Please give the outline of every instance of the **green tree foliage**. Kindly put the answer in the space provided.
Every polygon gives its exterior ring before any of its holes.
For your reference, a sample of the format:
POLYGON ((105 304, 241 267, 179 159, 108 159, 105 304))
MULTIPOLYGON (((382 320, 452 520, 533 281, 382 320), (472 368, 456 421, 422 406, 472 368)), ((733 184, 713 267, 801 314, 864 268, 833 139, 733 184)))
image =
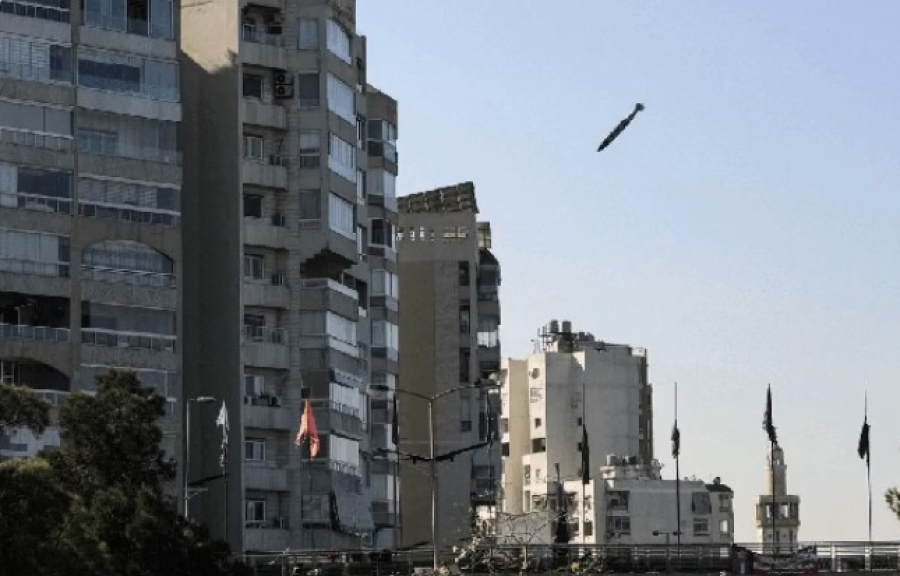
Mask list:
POLYGON ((61 445, 58 451, 0 465, 0 564, 10 559, 0 571, 5 576, 75 574, 86 576, 218 576, 230 573, 227 545, 212 541, 205 529, 179 516, 174 500, 166 495, 163 483, 173 475, 159 447, 162 435, 157 423, 164 415, 164 400, 151 389, 143 387, 132 372, 112 372, 98 378, 96 395, 72 394, 60 414, 61 445), (8 545, 18 551, 10 556, 8 545))
POLYGON ((27 427, 37 433, 41 433, 49 423, 49 415, 48 404, 32 393, 30 388, 0 383, 0 432, 9 429, 19 427, 27 427))
POLYGON ((900 491, 896 488, 890 488, 885 495, 885 499, 888 505, 894 514, 900 519, 900 491))

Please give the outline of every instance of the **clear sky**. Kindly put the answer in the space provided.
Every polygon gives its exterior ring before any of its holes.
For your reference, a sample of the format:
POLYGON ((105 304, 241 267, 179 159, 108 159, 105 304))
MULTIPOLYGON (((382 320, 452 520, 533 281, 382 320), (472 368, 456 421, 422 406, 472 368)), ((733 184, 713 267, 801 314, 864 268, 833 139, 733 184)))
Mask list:
POLYGON ((886 487, 900 484, 900 222, 900 3, 891 1, 609 2, 594 0, 358 0, 358 28, 368 37, 369 81, 400 100, 400 194, 471 180, 476 184, 481 217, 492 221, 495 251, 502 264, 503 355, 527 356, 537 328, 552 318, 566 319, 601 339, 647 347, 655 393, 655 451, 668 478, 675 477, 668 439, 673 416, 672 382, 679 381, 683 473, 709 479, 718 475, 735 490, 736 535, 742 541, 754 539, 752 498, 762 490, 767 438, 761 428, 767 382, 773 386, 775 421, 787 456, 789 491, 801 495, 801 539, 866 539, 866 468, 855 452, 868 388, 873 449, 874 534, 877 539, 900 539, 900 523, 882 501, 886 487), (620 139, 602 154, 595 153, 598 143, 638 101, 647 107, 620 139))

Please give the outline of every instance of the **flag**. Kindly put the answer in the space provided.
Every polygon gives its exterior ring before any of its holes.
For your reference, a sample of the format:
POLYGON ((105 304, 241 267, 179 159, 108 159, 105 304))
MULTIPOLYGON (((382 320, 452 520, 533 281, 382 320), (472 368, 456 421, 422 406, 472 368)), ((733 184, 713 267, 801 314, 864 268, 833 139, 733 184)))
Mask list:
POLYGON ((392 442, 395 446, 395 448, 398 448, 400 439, 399 436, 399 426, 398 405, 396 393, 393 397, 393 403, 392 407, 393 409, 391 434, 392 442))
POLYGON ((224 400, 216 420, 216 426, 222 429, 221 451, 220 460, 220 466, 224 471, 227 461, 227 448, 228 442, 229 424, 227 408, 224 400))
POLYGON ((581 448, 582 484, 585 485, 590 482, 590 454, 588 436, 585 425, 583 423, 582 428, 583 432, 582 437, 581 448))
POLYGON ((867 421, 867 417, 866 417, 863 424, 858 446, 858 453, 860 457, 868 462, 870 454, 869 449, 869 437, 870 427, 867 421))
POLYGON ((764 418, 764 429, 768 435, 769 441, 772 443, 777 444, 777 440, 776 429, 773 423, 772 404, 771 387, 768 387, 767 392, 766 408, 764 418))
POLYGON ((295 445, 299 447, 303 445, 304 440, 308 441, 309 445, 309 458, 311 459, 317 456, 320 448, 320 442, 313 412, 311 406, 310 401, 306 400, 304 411, 301 418, 300 428, 295 439, 295 445))
POLYGON ((598 148, 598 152, 602 151, 612 143, 625 129, 632 121, 640 111, 644 110, 644 105, 638 102, 635 106, 634 111, 627 117, 620 122, 616 127, 603 141, 598 148))
POLYGON ((672 445, 672 457, 677 459, 680 454, 680 431, 677 425, 677 419, 674 424, 671 437, 672 445))

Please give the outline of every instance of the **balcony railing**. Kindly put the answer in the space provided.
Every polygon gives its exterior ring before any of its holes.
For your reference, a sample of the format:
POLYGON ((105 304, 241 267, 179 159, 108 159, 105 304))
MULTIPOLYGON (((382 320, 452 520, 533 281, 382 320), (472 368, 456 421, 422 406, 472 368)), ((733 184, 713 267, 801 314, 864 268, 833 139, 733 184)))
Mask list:
POLYGON ((35 394, 34 395, 46 402, 52 407, 57 408, 62 406, 67 402, 70 393, 67 391, 40 389, 35 389, 31 391, 35 394))
POLYGON ((9 272, 23 274, 56 277, 69 278, 69 264, 65 263, 51 263, 26 260, 0 258, 0 272, 9 272))
POLYGON ((117 269, 87 266, 82 266, 82 273, 84 278, 96 281, 110 283, 124 283, 141 286, 146 286, 164 288, 172 288, 175 284, 175 278, 172 274, 156 273, 141 271, 117 269))
POLYGON ((167 335, 129 332, 95 328, 82 328, 82 343, 98 346, 124 348, 130 348, 174 352, 177 337, 167 335))
POLYGON ((19 192, 15 193, 0 193, 0 207, 11 207, 42 212, 70 214, 72 201, 70 198, 52 197, 19 192))
POLYGON ((272 34, 247 26, 243 26, 241 32, 241 40, 247 42, 275 46, 283 46, 283 36, 280 34, 272 34))
POLYGON ((50 66, 38 66, 31 64, 5 61, 0 63, 0 76, 17 78, 26 80, 71 82, 73 76, 71 70, 63 70, 55 69, 50 66))
POLYGON ((72 150, 73 140, 71 136, 65 136, 54 134, 42 133, 12 129, 5 127, 0 127, 0 142, 9 143, 24 146, 48 149, 55 151, 68 151, 72 150))
POLYGON ((301 287, 304 289, 327 288, 349 297, 355 300, 359 300, 358 292, 332 279, 322 278, 314 278, 302 280, 301 287))
POLYGON ((287 329, 281 328, 260 326, 244 325, 243 330, 243 334, 245 342, 260 343, 265 343, 282 345, 286 345, 288 341, 287 329))
POLYGON ((70 330, 66 328, 47 327, 43 326, 17 325, 12 324, 0 323, 0 338, 8 339, 25 340, 47 342, 69 342, 70 330))
POLYGON ((181 164, 181 152, 174 150, 170 150, 153 147, 139 146, 118 141, 115 137, 103 137, 92 134, 80 134, 79 139, 79 150, 86 154, 94 154, 104 156, 116 157, 168 164, 181 164))
POLYGON ((125 206, 118 206, 88 201, 79 201, 79 214, 83 216, 116 219, 129 222, 168 226, 174 227, 180 225, 180 213, 169 211, 155 211, 150 209, 125 206))
POLYGON ((313 349, 329 348, 348 355, 354 358, 359 358, 363 357, 359 346, 338 339, 327 334, 320 334, 318 335, 302 335, 300 341, 300 348, 313 349))

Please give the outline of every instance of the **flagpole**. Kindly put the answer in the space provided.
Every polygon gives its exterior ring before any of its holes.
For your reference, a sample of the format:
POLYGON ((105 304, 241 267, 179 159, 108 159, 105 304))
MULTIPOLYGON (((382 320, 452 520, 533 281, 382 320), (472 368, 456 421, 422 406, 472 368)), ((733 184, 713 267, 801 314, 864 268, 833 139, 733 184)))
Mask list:
POLYGON ((773 561, 777 554, 777 533, 776 520, 777 512, 776 495, 775 454, 775 450, 776 442, 770 440, 770 461, 771 495, 771 501, 772 505, 771 514, 772 540, 772 553, 773 561))
MULTIPOLYGON (((871 555, 872 535, 872 497, 871 474, 870 460, 871 448, 871 434, 867 432, 866 437, 867 442, 866 449, 867 485, 868 491, 868 539, 871 555)), ((867 392, 866 390, 864 410, 864 421, 867 426, 867 392)))
MULTIPOLYGON (((677 521, 676 534, 676 542, 678 565, 680 569, 681 526, 680 484, 680 431, 679 434, 679 449, 675 455, 676 465, 676 517, 677 521)), ((677 430, 678 406, 678 385, 675 381, 675 426, 677 430)))
MULTIPOLYGON (((586 482, 582 481, 581 486, 581 520, 582 524, 580 532, 581 541, 584 545, 585 541, 584 526, 587 519, 585 488, 586 482)), ((586 424, 586 404, 587 400, 586 395, 586 382, 584 376, 582 378, 582 417, 583 437, 586 424)), ((589 470, 587 471, 583 471, 583 480, 589 477, 589 470)), ((588 450, 589 446, 582 446, 582 450, 588 450)))

